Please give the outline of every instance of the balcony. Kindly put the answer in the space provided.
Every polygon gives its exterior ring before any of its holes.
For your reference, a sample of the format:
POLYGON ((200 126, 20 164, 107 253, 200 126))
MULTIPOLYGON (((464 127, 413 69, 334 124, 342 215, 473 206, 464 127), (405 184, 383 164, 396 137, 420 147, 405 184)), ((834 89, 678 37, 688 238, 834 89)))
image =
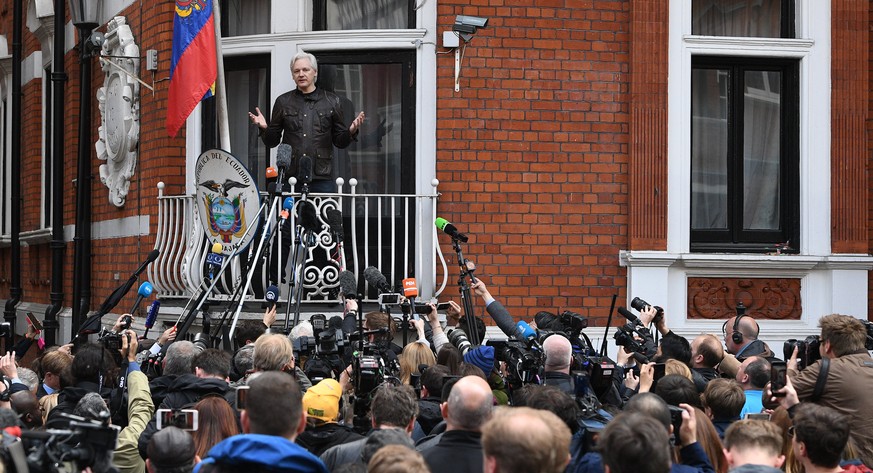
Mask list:
MULTIPOLYGON (((282 225, 273 225, 275 243, 263 245, 271 255, 252 260, 261 240, 262 224, 249 247, 230 257, 225 270, 217 276, 208 300, 220 304, 236 299, 244 289, 244 302, 263 302, 265 290, 271 283, 281 281, 279 303, 297 304, 297 294, 308 311, 320 312, 340 303, 338 275, 345 269, 354 273, 364 302, 376 302, 379 294, 364 281, 363 270, 370 266, 378 268, 392 285, 398 285, 403 278, 416 276, 421 301, 437 297, 446 287, 447 265, 437 240, 435 222, 438 180, 433 179, 433 193, 416 195, 358 194, 356 179, 351 179, 345 188, 342 177, 337 182, 337 194, 309 194, 308 200, 315 205, 320 229, 299 248, 296 266, 293 261, 294 242, 286 247, 277 242, 296 240, 297 210, 301 198, 300 194, 285 194, 295 198, 294 212, 290 213, 290 231, 282 232, 282 225), (329 209, 342 210, 344 235, 340 242, 331 231, 326 216, 329 209), (280 271, 282 259, 288 261, 280 271), (246 284, 250 273, 252 283, 246 284)), ((158 298, 173 305, 182 305, 212 285, 206 260, 211 246, 201 222, 193 195, 165 196, 163 183, 159 183, 156 245, 161 254, 147 271, 158 298)), ((264 195, 262 202, 272 203, 272 198, 264 195)))

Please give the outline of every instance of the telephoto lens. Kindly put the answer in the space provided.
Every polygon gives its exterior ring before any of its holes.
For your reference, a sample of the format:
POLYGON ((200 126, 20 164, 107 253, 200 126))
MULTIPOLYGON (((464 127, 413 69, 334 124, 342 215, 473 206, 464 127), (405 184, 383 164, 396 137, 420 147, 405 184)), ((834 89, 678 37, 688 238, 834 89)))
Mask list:
POLYGON ((450 343, 456 347, 460 351, 462 355, 466 354, 472 347, 472 346, 466 334, 462 329, 457 328, 448 332, 447 337, 450 343))

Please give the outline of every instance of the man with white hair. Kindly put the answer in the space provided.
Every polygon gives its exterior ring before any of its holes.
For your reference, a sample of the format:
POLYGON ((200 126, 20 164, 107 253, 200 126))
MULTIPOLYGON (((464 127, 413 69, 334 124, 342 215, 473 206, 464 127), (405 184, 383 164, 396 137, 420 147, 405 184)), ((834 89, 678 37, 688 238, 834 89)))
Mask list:
POLYGON ((277 146, 280 142, 290 145, 293 151, 291 168, 287 171, 289 175, 297 176, 300 158, 308 155, 312 160, 312 182, 309 187, 309 191, 319 193, 337 191, 331 179, 333 167, 333 147, 342 148, 348 147, 357 134, 364 119, 364 111, 360 112, 349 125, 342 113, 343 108, 340 99, 332 92, 316 87, 318 65, 315 57, 311 54, 301 51, 295 55, 291 62, 292 76, 297 88, 279 96, 275 101, 269 124, 258 107, 249 117, 253 124, 257 125, 263 142, 269 148, 277 146))
POLYGON ((566 337, 558 335, 552 335, 545 339, 543 343, 543 348, 545 356, 544 371, 544 380, 543 384, 555 386, 562 391, 574 396, 575 392, 574 386, 569 373, 572 360, 572 347, 570 342, 566 337))

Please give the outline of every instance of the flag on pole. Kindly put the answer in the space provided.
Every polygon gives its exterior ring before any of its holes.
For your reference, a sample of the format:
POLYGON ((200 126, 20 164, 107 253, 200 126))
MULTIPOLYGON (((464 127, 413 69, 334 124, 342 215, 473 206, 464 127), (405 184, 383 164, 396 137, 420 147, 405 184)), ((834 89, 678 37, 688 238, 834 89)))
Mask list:
POLYGON ((166 128, 169 136, 176 136, 190 114, 200 101, 213 95, 217 73, 217 60, 212 0, 175 0, 172 54, 167 112, 166 128))

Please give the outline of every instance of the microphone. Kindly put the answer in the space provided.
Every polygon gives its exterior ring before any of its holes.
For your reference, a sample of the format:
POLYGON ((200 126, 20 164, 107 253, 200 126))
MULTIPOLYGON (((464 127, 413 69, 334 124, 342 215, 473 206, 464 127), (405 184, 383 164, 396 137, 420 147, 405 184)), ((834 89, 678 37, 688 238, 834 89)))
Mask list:
POLYGON ((273 309, 277 304, 278 299, 279 295, 279 288, 275 285, 271 285, 266 289, 265 296, 265 300, 267 305, 267 309, 273 309))
POLYGON ((455 226, 443 218, 438 218, 434 221, 437 228, 450 236, 454 239, 466 243, 469 237, 464 234, 459 232, 455 226))
POLYGON ((211 252, 207 254, 206 259, 207 263, 209 267, 209 271, 208 276, 211 281, 214 277, 214 274, 216 269, 221 267, 224 258, 222 254, 223 246, 220 242, 216 242, 212 245, 211 252))
POLYGON ((364 276, 367 282, 381 293, 390 293, 392 290, 385 277, 377 268, 371 266, 364 269, 364 276))
POLYGON ((285 143, 282 143, 277 146, 277 152, 276 165, 278 169, 280 175, 285 175, 288 171, 289 167, 291 166, 292 154, 293 149, 290 145, 285 143))
POLYGON ((617 307, 617 311, 631 323, 634 325, 642 326, 642 322, 640 321, 638 317, 629 311, 624 307, 617 307))
POLYGON ((402 280, 404 296, 409 299, 412 299, 418 296, 418 291, 416 279, 414 278, 406 278, 402 280))
POLYGON ((312 159, 309 155, 305 155, 300 158, 299 166, 297 179, 305 184, 311 183, 312 179, 312 174, 313 164, 312 159))
POLYGON ((298 206, 300 213, 300 224, 305 229, 314 232, 320 231, 321 225, 318 219, 315 206, 311 203, 307 201, 301 201, 298 206))
POLYGON ((142 283, 138 289, 138 296, 132 308, 129 312, 130 314, 134 314, 143 299, 151 295, 153 291, 153 285, 147 281, 142 283))
POLYGON ((267 179, 273 179, 278 177, 278 174, 276 168, 272 166, 268 166, 265 173, 267 179))
POLYGON ((522 340, 528 341, 535 340, 537 336, 536 331, 526 322, 522 320, 516 324, 516 330, 515 335, 517 339, 522 340))
POLYGON ((158 315, 158 312, 161 304, 159 300, 156 300, 151 303, 147 312, 147 316, 144 324, 145 326, 145 330, 142 338, 147 338, 149 330, 153 327, 158 315))
POLYGON ((334 236, 338 243, 343 241, 344 231, 342 217, 342 212, 337 209, 330 209, 326 211, 327 221, 331 231, 334 235, 334 236))
POLYGON ((358 299, 357 288, 357 283, 354 275, 351 271, 345 270, 340 272, 338 279, 341 295, 346 299, 358 299))

